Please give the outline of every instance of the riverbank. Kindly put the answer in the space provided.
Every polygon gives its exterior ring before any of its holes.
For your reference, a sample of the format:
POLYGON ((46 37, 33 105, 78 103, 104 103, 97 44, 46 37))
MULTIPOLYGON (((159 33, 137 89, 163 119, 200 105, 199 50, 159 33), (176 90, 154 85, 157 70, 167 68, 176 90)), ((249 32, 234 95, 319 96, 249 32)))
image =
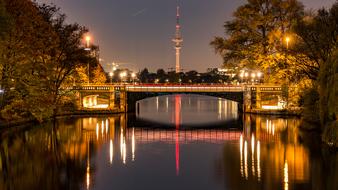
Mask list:
POLYGON ((277 110, 261 109, 252 109, 248 111, 245 111, 245 113, 253 114, 264 115, 274 115, 291 116, 296 116, 301 117, 303 109, 301 108, 292 108, 290 109, 277 110))
MULTIPOLYGON (((56 118, 62 117, 73 116, 81 116, 85 117, 87 116, 104 115, 117 114, 126 113, 117 109, 111 110, 103 109, 101 110, 84 110, 68 111, 60 113, 56 115, 56 118)), ((29 125, 36 124, 40 123, 39 122, 37 119, 33 118, 26 118, 24 119, 19 119, 14 121, 10 121, 0 120, 0 130, 3 129, 8 129, 12 127, 29 125)), ((53 118, 50 118, 45 121, 51 120, 53 118)))
MULTIPOLYGON (((103 110, 97 109, 94 110, 90 109, 83 109, 85 110, 67 111, 63 112, 56 115, 56 117, 73 116, 88 116, 116 114, 126 113, 125 112, 120 110, 121 109, 110 109, 112 110, 102 109, 103 110)), ((300 109, 279 110, 269 110, 257 109, 253 109, 249 111, 244 112, 247 114, 270 115, 274 115, 293 116, 301 116, 302 110, 300 109)), ((0 120, 0 128, 4 129, 5 128, 9 128, 13 126, 21 126, 21 125, 38 123, 38 121, 34 118, 27 118, 25 119, 20 119, 13 121, 8 121, 0 120)))

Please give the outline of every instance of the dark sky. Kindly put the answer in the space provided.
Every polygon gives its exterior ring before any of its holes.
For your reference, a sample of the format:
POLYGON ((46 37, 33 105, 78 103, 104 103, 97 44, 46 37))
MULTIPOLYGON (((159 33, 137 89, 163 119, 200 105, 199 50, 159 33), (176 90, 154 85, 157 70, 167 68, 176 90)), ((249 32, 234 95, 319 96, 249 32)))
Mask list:
MULTIPOLYGON (((40 2, 52 3, 60 7, 62 12, 66 14, 69 22, 76 22, 89 28, 95 44, 100 46, 100 56, 103 60, 102 62, 106 71, 110 71, 112 62, 119 62, 122 67, 127 67, 135 71, 138 71, 146 67, 152 71, 162 68, 166 70, 175 66, 175 54, 171 40, 174 36, 175 30, 176 0, 37 0, 40 2)), ((215 36, 223 34, 223 23, 231 18, 233 11, 240 5, 247 1, 243 0, 180 0, 182 19, 181 17, 183 43, 181 63, 184 71, 195 70, 203 72, 208 68, 212 68, 221 66, 222 60, 219 56, 215 54, 209 43, 215 36)), ((323 7, 330 7, 336 0, 301 0, 307 8, 315 9, 323 7)))

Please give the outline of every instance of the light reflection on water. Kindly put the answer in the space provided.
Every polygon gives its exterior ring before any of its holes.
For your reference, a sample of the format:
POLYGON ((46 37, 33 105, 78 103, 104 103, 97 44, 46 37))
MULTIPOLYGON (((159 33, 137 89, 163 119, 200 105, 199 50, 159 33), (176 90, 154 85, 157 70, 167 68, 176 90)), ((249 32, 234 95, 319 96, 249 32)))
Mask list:
MULTIPOLYGON (((245 115, 243 119, 243 125, 234 130, 218 128, 200 129, 179 129, 184 113, 178 114, 182 110, 174 113, 175 128, 145 128, 141 126, 135 126, 130 116, 120 115, 109 117, 99 117, 60 119, 55 125, 51 123, 24 131, 12 133, 2 137, 0 141, 0 189, 148 189, 298 189, 336 189, 337 185, 336 179, 338 170, 337 161, 337 154, 325 154, 325 160, 320 151, 313 147, 302 143, 297 127, 301 122, 297 119, 284 119, 276 117, 245 115)), ((186 102, 176 96, 173 109, 182 107, 186 102)), ((213 113, 218 117, 218 106, 213 113)))
POLYGON ((139 101, 139 107, 140 113, 137 113, 137 117, 144 120, 159 122, 160 123, 171 124, 175 126, 180 125, 209 125, 215 123, 229 121, 238 119, 238 106, 236 102, 230 101, 223 99, 219 98, 202 96, 198 95, 191 95, 179 94, 177 95, 172 95, 150 98, 143 100, 139 101))

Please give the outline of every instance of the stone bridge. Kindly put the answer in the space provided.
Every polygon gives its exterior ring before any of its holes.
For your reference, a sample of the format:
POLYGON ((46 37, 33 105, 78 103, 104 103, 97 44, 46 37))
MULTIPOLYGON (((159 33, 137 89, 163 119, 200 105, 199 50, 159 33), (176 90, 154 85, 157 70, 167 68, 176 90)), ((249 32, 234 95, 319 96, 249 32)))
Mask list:
POLYGON ((131 112, 137 110, 136 103, 137 101, 151 97, 175 94, 194 94, 217 97, 238 102, 239 110, 244 111, 249 111, 254 108, 259 109, 263 108, 270 109, 280 109, 284 106, 281 105, 282 87, 274 85, 171 85, 163 84, 159 85, 149 84, 140 84, 136 85, 126 84, 119 84, 117 85, 87 85, 70 87, 74 90, 78 92, 78 104, 81 109, 101 109, 112 110, 116 109, 121 112, 131 112))

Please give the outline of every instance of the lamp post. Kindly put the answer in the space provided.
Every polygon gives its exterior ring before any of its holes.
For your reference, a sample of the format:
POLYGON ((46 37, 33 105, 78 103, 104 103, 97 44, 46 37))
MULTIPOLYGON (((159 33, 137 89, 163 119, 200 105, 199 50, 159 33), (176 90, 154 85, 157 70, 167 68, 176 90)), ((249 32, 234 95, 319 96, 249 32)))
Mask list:
POLYGON ((244 76, 246 80, 247 83, 247 79, 249 75, 249 74, 250 73, 246 72, 245 71, 244 76))
POLYGON ((254 73, 251 74, 252 82, 254 84, 255 84, 256 76, 256 74, 254 73))
POLYGON ((286 39, 286 45, 287 51, 289 47, 290 37, 286 37, 285 41, 286 39))
MULTIPOLYGON (((91 37, 87 35, 85 38, 86 43, 86 47, 85 50, 89 52, 91 50, 90 47, 90 43, 91 37)), ((90 79, 90 65, 88 61, 87 65, 88 75, 88 85, 89 87, 90 79)))
POLYGON ((262 73, 260 72, 257 73, 258 82, 260 83, 261 77, 262 77, 262 73))
MULTIPOLYGON (((287 67, 287 60, 288 62, 287 58, 288 60, 287 56, 288 58, 288 53, 290 38, 288 35, 285 39, 286 43, 286 47, 285 58, 285 64, 287 67)), ((287 94, 286 101, 286 106, 288 107, 289 98, 289 94, 287 94)), ((288 81, 288 89, 290 84, 290 79, 286 80, 288 81)), ((286 90, 289 91, 289 89, 286 90)))
POLYGON ((112 72, 109 73, 110 78, 110 82, 112 85, 112 81, 114 73, 112 72))
POLYGON ((243 71, 240 75, 241 82, 243 83, 244 74, 243 71))
POLYGON ((120 72, 121 84, 123 83, 123 79, 126 75, 125 71, 124 73, 123 71, 121 74, 120 72))
POLYGON ((134 82, 136 75, 137 74, 133 73, 131 75, 133 83, 134 85, 134 82))

